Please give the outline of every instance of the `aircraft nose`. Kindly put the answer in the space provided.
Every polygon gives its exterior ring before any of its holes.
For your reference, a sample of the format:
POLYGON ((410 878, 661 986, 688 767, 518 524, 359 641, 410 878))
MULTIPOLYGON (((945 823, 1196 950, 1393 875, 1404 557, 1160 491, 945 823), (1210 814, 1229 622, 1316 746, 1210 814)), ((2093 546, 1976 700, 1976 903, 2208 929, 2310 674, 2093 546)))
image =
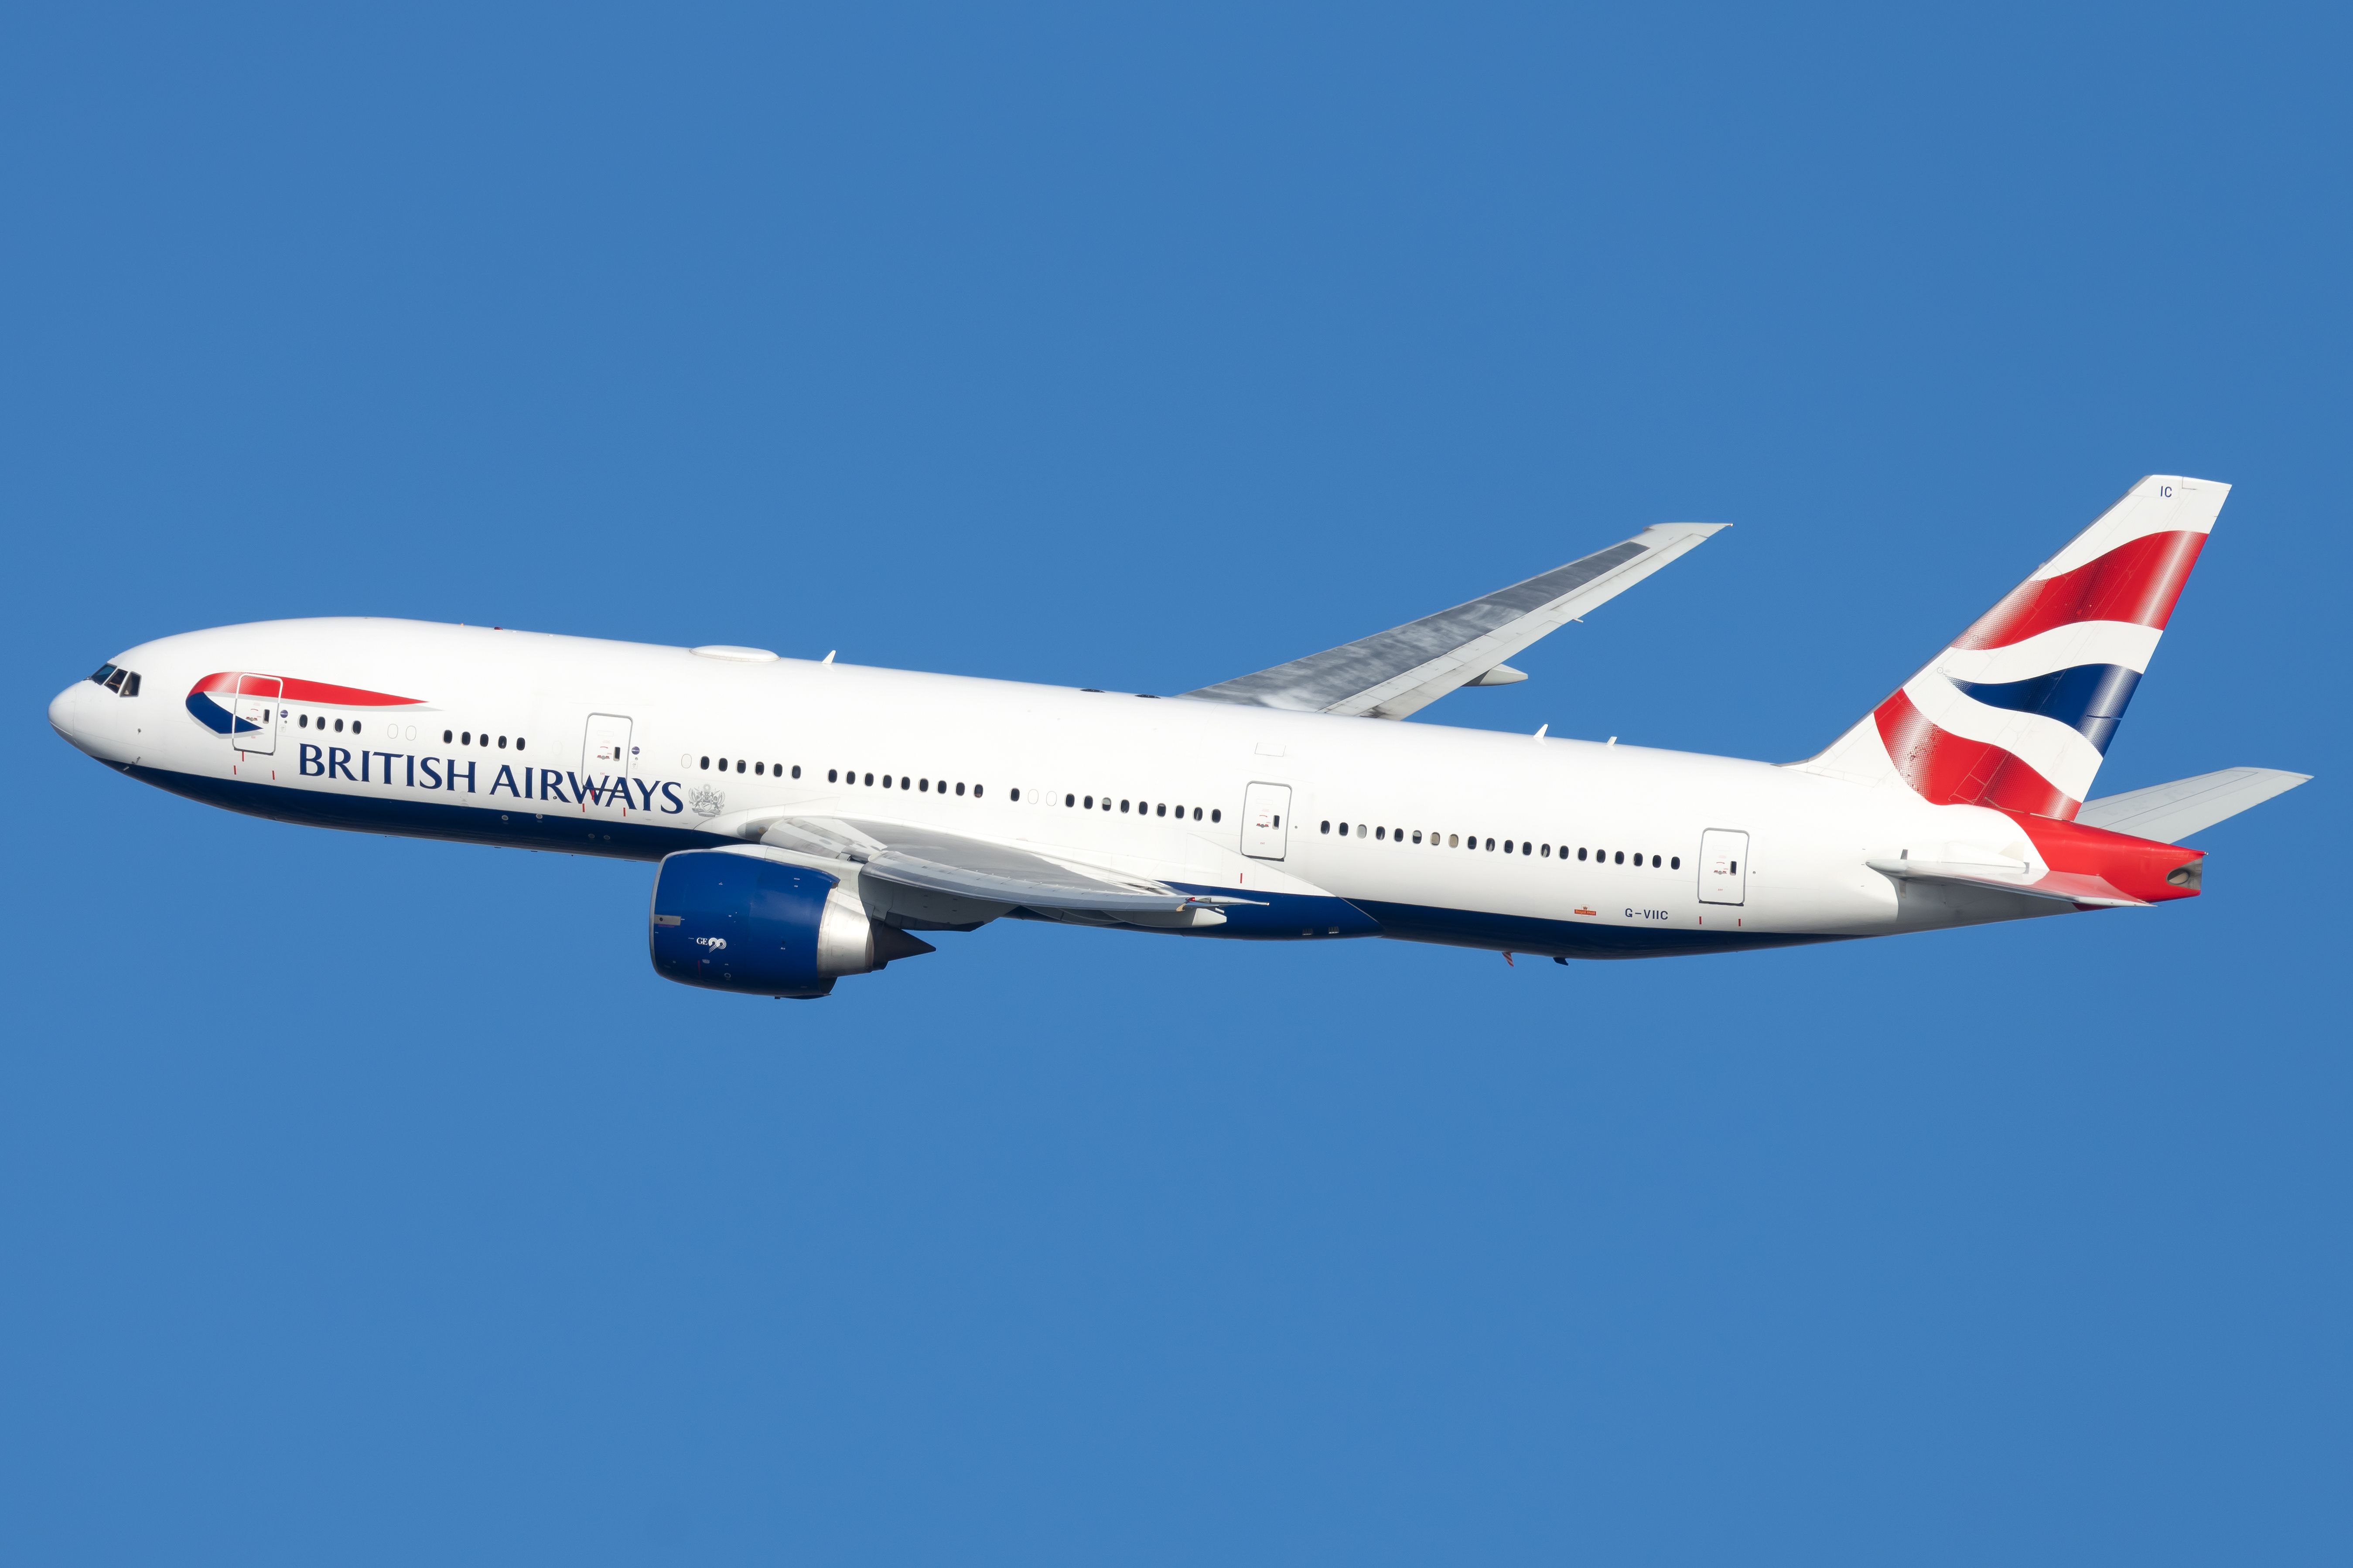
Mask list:
POLYGON ((53 728, 70 742, 79 746, 80 742, 75 725, 79 700, 79 690, 89 682, 79 681, 60 692, 48 706, 48 719, 53 728))

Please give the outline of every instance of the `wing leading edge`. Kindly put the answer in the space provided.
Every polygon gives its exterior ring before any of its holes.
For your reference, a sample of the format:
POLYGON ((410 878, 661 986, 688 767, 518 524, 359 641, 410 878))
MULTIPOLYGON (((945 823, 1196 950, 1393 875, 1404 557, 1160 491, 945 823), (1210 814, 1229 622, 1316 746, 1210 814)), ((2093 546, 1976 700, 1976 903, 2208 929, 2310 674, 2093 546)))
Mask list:
POLYGON ((1650 526, 1635 537, 1465 604, 1329 650, 1182 694, 1192 699, 1292 710, 1402 720, 1462 685, 1507 683, 1523 677, 1503 663, 1552 631, 1614 597, 1696 547, 1727 524, 1671 523, 1650 526))

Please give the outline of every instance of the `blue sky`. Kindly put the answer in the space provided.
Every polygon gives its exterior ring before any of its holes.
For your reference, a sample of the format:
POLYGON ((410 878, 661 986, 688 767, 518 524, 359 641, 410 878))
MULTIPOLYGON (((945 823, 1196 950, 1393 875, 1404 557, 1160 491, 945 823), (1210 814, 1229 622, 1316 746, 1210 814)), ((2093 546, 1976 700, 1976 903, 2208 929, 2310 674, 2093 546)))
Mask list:
POLYGON ((1728 8, 605 10, 16 8, 0 20, 0 494, 16 591, 1 627, 27 762, 13 795, 0 1130, 0 1527, 25 1562, 223 1563, 2341 1563, 2353 1546, 2345 910, 2332 849, 2344 742, 2348 178, 2344 22, 2324 7, 1728 8), (123 646, 191 626, 311 613, 411 616, 1151 691, 1199 686, 1425 614, 1672 518, 1737 526, 1522 661, 1529 682, 1451 697, 1430 719, 1785 759, 1816 751, 2144 472, 2237 486, 2102 776, 2113 790, 2240 763, 2297 768, 2317 782, 2208 835, 2207 896, 2189 905, 1788 953, 1569 968, 1385 942, 1281 951, 1002 924, 806 1005, 706 995, 659 982, 643 958, 644 867, 306 831, 213 813, 106 773, 46 731, 47 697, 123 646))

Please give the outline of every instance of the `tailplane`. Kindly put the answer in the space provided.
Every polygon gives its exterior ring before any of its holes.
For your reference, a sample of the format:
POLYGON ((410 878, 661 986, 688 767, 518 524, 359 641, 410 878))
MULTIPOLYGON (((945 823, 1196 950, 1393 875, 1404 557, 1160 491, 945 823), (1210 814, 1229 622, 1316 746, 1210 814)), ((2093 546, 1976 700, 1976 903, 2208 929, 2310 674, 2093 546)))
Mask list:
POLYGON ((1934 804, 1976 804, 2071 821, 2087 796, 2100 763, 2231 487, 2179 476, 2147 477, 1823 752, 1798 767, 1869 784, 1898 781, 1934 804))

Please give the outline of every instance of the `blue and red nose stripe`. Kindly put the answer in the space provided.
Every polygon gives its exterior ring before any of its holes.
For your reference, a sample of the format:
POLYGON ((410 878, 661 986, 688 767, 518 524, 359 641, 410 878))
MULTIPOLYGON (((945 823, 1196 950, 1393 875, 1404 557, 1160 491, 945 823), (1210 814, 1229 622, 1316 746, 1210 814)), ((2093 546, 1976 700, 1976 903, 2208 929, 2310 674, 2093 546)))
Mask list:
POLYGON ((335 684, 294 678, 227 671, 206 675, 191 687, 185 705, 192 716, 217 734, 233 735, 250 732, 262 727, 237 717, 226 703, 242 696, 271 701, 343 707, 380 708, 421 706, 420 700, 335 684))
POLYGON ((2048 717, 2079 731, 2104 754, 2140 678, 2140 673, 2117 664, 2081 665, 2020 680, 1999 683, 1971 682, 1947 677, 1955 687, 1973 700, 1995 708, 2048 717))

